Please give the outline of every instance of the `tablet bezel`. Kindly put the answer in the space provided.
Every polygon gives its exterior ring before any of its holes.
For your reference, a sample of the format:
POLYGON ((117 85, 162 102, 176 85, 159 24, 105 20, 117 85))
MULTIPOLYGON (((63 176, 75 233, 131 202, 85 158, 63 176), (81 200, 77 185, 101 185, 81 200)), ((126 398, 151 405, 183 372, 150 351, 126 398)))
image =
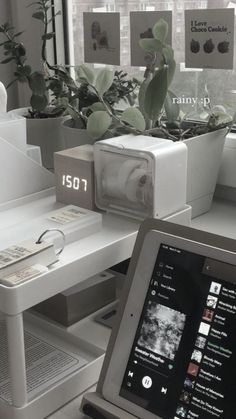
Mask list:
MULTIPOLYGON (((151 419, 161 419, 160 417, 137 405, 124 398, 119 395, 132 348, 147 293, 158 254, 159 250, 161 244, 169 245, 195 254, 213 259, 236 266, 235 252, 223 249, 182 237, 173 235, 155 230, 149 230, 145 236, 138 258, 127 300, 117 333, 113 349, 107 369, 102 388, 102 394, 104 398, 119 407, 140 418, 151 419)), ((236 278, 228 281, 229 283, 236 284, 236 278)))

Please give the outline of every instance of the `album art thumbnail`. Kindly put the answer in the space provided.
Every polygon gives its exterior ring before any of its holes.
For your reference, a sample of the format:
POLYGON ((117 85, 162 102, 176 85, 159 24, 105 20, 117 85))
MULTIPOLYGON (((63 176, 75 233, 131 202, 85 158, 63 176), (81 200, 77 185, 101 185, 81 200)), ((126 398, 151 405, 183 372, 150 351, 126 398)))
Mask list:
POLYGON ((183 406, 178 406, 176 412, 177 416, 178 414, 180 418, 185 418, 187 414, 187 409, 183 406))
POLYGON ((184 403, 189 404, 191 399, 191 393, 187 392, 189 391, 183 390, 180 396, 180 401, 184 403))
POLYGON ((196 340, 196 347, 201 348, 199 349, 204 349, 206 344, 206 338, 202 337, 203 336, 198 336, 196 340))
POLYGON ((199 350, 194 350, 191 357, 191 360, 195 361, 199 363, 201 362, 202 358, 202 352, 199 350))
POLYGON ((207 304, 206 302, 207 307, 214 308, 212 309, 216 308, 217 303, 218 299, 217 297, 210 295, 208 295, 207 300, 207 304))
POLYGON ((209 334, 210 329, 210 325, 206 323, 202 322, 201 321, 199 329, 199 333, 200 333, 206 336, 209 334))
POLYGON ((207 309, 205 309, 203 315, 202 319, 207 321, 210 322, 213 320, 214 312, 214 311, 207 309))
POLYGON ((195 385, 195 380, 193 380, 188 377, 187 376, 184 382, 184 387, 190 390, 193 390, 195 385))
POLYGON ((144 348, 171 360, 174 359, 180 343, 186 319, 186 315, 180 312, 152 301, 150 300, 145 314, 143 323, 141 327, 140 336, 138 344, 144 348))
POLYGON ((199 369, 199 366, 191 362, 188 367, 187 373, 191 375, 196 377, 198 373, 199 369))
POLYGON ((211 283, 210 292, 213 294, 219 295, 220 293, 221 288, 221 284, 219 283, 213 282, 211 283))

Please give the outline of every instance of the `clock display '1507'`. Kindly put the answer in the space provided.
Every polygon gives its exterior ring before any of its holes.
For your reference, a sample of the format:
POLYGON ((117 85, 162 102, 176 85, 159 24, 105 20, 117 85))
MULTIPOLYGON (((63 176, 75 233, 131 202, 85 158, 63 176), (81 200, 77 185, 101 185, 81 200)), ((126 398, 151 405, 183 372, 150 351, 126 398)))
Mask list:
POLYGON ((62 185, 69 189, 71 189, 79 191, 87 192, 88 187, 88 183, 87 180, 82 178, 76 177, 69 175, 63 175, 62 178, 62 185))

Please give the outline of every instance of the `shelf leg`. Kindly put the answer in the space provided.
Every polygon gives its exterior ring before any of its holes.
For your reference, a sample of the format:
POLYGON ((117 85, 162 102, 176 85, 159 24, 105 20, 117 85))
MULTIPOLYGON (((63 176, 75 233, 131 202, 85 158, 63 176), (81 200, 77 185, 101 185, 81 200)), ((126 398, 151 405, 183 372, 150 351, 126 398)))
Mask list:
POLYGON ((23 314, 21 313, 14 316, 10 316, 6 315, 6 321, 8 344, 9 370, 11 382, 12 400, 14 406, 19 408, 24 406, 27 402, 27 390, 26 369, 25 354, 24 335, 23 314))

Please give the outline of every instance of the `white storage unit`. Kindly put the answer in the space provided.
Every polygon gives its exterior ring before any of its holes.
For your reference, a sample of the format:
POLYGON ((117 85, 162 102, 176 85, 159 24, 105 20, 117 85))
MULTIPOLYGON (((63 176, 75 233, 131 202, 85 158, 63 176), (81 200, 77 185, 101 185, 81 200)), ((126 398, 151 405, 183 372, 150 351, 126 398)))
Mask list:
MULTIPOLYGON (((104 214, 102 229, 93 234, 68 244, 60 256, 60 260, 46 273, 14 287, 7 287, 0 284, 0 310, 6 320, 6 329, 2 329, 7 337, 8 345, 2 348, 0 343, 2 354, 0 359, 9 359, 9 377, 6 373, 5 383, 0 389, 0 417, 6 419, 42 419, 76 396, 85 391, 97 381, 110 331, 102 325, 91 322, 91 316, 81 321, 81 326, 77 324, 77 336, 73 332, 73 326, 66 331, 60 326, 38 320, 35 316, 27 320, 24 328, 23 313, 28 309, 44 300, 68 289, 102 271, 130 257, 132 252, 139 225, 139 221, 116 215, 104 214), (65 368, 65 375, 61 374, 60 369, 53 378, 45 366, 41 369, 37 382, 30 371, 30 360, 35 362, 34 356, 28 357, 27 353, 32 350, 32 339, 40 346, 43 354, 50 352, 53 345, 60 360, 64 358, 65 368)), ((0 206, 0 232, 9 229, 14 235, 14 226, 32 224, 33 219, 61 207, 55 200, 54 189, 6 203, 0 206)), ((183 211, 168 217, 168 220, 189 224, 191 219, 191 208, 186 206, 183 211)), ((19 232, 16 227, 16 242, 19 238, 19 232)), ((0 248, 3 246, 0 233, 0 248)))

